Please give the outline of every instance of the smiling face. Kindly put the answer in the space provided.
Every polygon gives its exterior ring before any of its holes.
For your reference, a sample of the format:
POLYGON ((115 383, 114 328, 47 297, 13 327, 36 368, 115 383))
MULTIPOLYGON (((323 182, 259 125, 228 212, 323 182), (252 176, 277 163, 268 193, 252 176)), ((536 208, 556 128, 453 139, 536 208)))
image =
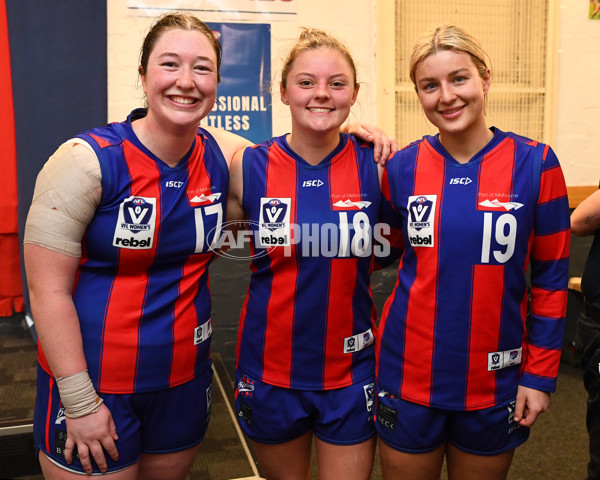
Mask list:
POLYGON ((292 118, 292 125, 293 135, 302 132, 312 134, 324 134, 338 131, 343 122, 347 119, 351 107, 355 102, 358 92, 358 88, 355 84, 354 72, 345 57, 338 51, 325 47, 305 51, 296 57, 286 77, 286 85, 281 87, 281 96, 282 102, 290 107, 292 118))
POLYGON ((147 98, 148 108, 147 118, 157 123, 163 128, 168 130, 185 128, 196 129, 199 123, 211 110, 215 102, 217 86, 217 61, 214 48, 206 36, 198 31, 191 31, 174 28, 161 34, 148 58, 147 68, 141 75, 142 85, 147 98))
POLYGON ((490 86, 490 71, 487 70, 485 77, 481 77, 470 55, 464 52, 453 50, 442 50, 427 56, 415 70, 415 84, 418 97, 427 118, 439 129, 441 137, 452 135, 481 135, 488 131, 484 114, 485 98, 490 86))

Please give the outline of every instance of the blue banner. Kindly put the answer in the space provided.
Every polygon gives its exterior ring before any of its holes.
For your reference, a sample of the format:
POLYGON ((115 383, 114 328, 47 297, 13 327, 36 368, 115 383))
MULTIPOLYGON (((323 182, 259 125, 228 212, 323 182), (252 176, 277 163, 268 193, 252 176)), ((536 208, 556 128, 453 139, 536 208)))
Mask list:
POLYGON ((270 26, 269 24, 207 23, 221 42, 223 51, 221 69, 222 80, 218 87, 216 103, 211 113, 202 121, 201 125, 222 128, 240 135, 255 143, 272 138, 271 96, 269 89, 271 66, 270 26))

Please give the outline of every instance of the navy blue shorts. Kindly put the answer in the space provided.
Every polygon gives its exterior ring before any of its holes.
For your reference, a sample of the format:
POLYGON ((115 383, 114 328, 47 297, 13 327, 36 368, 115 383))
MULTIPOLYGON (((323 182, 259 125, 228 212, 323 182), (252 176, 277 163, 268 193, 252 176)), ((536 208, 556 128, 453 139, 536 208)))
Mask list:
POLYGON ((353 385, 337 389, 316 391, 282 388, 257 381, 238 371, 236 375, 237 386, 235 392, 236 411, 240 427, 249 438, 260 443, 283 443, 297 438, 311 430, 320 439, 330 444, 343 445, 352 445, 362 443, 375 435, 373 420, 374 390, 373 377, 353 385))
POLYGON ((376 399, 376 427, 379 437, 389 446, 397 450, 408 453, 423 453, 432 451, 448 442, 464 451, 479 455, 496 455, 513 449, 525 442, 529 435, 529 428, 524 427, 513 421, 516 399, 514 398, 495 406, 485 409, 470 411, 458 411, 433 408, 406 401, 385 392, 380 389, 376 399))
MULTIPOLYGON (((201 442, 207 430, 210 417, 211 399, 212 369, 208 368, 203 374, 186 383, 172 388, 158 391, 130 394, 99 394, 112 415, 119 438, 116 443, 120 459, 116 463, 106 454, 108 472, 118 471, 138 461, 141 453, 169 453, 188 449, 201 442)), ((81 464, 75 454, 71 466, 66 463, 63 450, 66 442, 67 431, 64 413, 54 379, 38 365, 37 394, 34 416, 34 441, 36 449, 41 450, 56 464, 70 471, 84 473, 81 464)), ((93 460, 94 473, 100 473, 93 460)))

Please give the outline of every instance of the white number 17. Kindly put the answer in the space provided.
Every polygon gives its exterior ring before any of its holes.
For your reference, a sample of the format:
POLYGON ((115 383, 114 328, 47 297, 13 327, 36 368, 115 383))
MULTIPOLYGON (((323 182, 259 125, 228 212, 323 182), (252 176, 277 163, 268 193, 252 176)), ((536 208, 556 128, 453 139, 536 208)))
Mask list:
POLYGON ((204 245, 206 232, 204 226, 203 210, 206 215, 217 214, 217 219, 216 226, 214 230, 214 237, 209 248, 214 249, 221 235, 223 216, 223 209, 221 203, 216 203, 205 207, 194 209, 196 230, 196 244, 195 253, 200 253, 204 251, 203 249, 204 245))

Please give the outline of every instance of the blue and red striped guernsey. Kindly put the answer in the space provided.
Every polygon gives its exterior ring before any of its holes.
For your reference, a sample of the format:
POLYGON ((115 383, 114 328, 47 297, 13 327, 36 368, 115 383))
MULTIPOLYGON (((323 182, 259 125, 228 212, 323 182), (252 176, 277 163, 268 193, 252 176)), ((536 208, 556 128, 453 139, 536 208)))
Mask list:
POLYGON ((486 408, 515 396, 517 384, 544 391, 554 391, 560 358, 566 311, 570 225, 566 186, 557 158, 549 146, 493 128, 494 136, 490 143, 468 163, 460 164, 450 157, 439 141, 439 136, 428 136, 397 152, 387 165, 382 190, 399 218, 390 218, 390 223, 401 223, 405 247, 400 263, 397 283, 383 310, 377 349, 377 381, 381 388, 408 401, 437 408, 471 410, 486 408), (531 298, 529 312, 527 274, 530 268, 531 298), (525 327, 528 314, 528 332, 525 327))
POLYGON ((370 269, 373 231, 378 220, 381 196, 376 165, 372 149, 343 134, 339 146, 317 166, 310 165, 292 151, 284 137, 275 138, 245 151, 243 162, 244 189, 243 205, 252 233, 252 276, 241 315, 237 349, 237 366, 243 373, 267 383, 287 388, 319 390, 343 387, 368 378, 374 374, 375 311, 370 288, 370 269))
MULTIPOLYGON (((128 393, 157 390, 184 383, 210 367, 211 303, 208 279, 208 267, 215 255, 210 247, 223 222, 229 175, 225 160, 215 140, 203 128, 199 130, 194 144, 184 159, 175 167, 169 167, 144 147, 133 133, 130 122, 145 113, 137 109, 122 123, 115 123, 78 135, 93 147, 99 159, 102 176, 102 201, 84 236, 82 257, 76 279, 73 296, 80 322, 89 374, 98 391, 108 393, 128 393)), ((49 371, 42 355, 41 364, 49 371)))

